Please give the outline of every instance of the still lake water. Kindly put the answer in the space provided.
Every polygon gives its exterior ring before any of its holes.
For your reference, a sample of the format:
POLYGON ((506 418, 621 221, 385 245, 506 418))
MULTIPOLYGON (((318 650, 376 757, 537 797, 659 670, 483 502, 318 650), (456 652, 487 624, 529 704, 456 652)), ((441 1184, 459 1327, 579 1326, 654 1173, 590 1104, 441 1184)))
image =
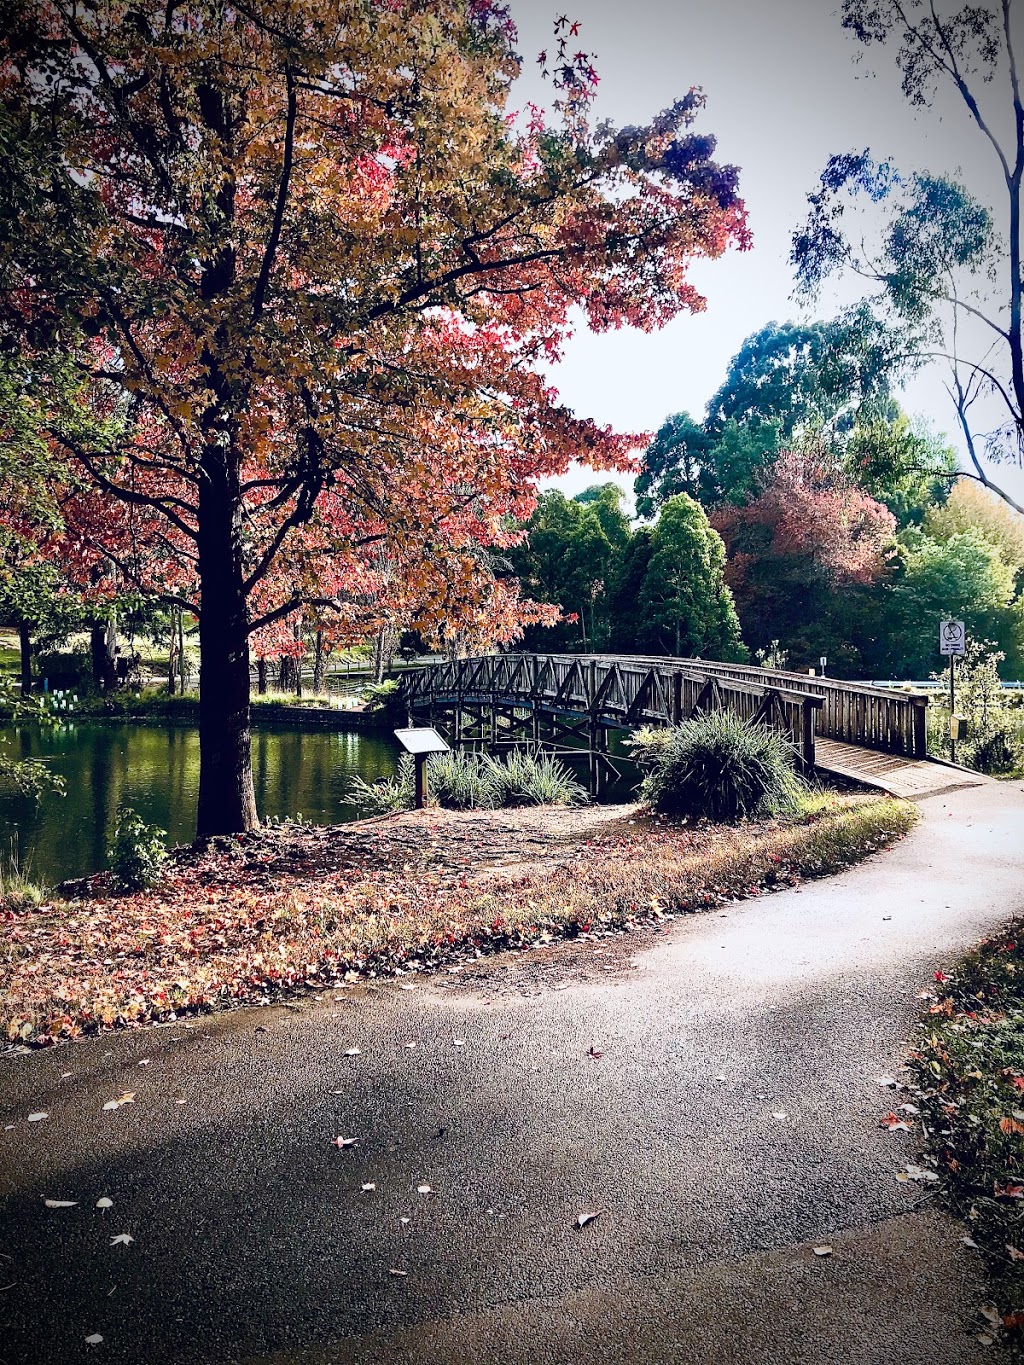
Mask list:
MULTIPOLYGON (((118 804, 132 805, 147 822, 167 830, 171 845, 194 839, 199 767, 199 730, 189 726, 82 721, 56 727, 18 726, 0 730, 13 756, 41 758, 66 781, 66 796, 44 795, 39 802, 0 792, 0 856, 7 859, 13 852, 31 879, 48 885, 103 869, 118 804)), ((386 736, 283 727, 254 729, 252 745, 255 789, 260 818, 301 815, 313 823, 335 823, 356 818, 358 812, 344 799, 351 777, 357 774, 370 781, 395 772, 398 746, 386 736)))

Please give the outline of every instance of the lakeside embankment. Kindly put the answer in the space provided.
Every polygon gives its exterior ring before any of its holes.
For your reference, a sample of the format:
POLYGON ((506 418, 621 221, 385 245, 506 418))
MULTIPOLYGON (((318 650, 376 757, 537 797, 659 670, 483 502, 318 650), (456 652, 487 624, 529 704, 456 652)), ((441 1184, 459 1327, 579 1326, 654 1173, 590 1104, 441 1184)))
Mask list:
POLYGON ((908 832, 917 817, 915 807, 886 797, 818 795, 792 817, 735 825, 691 825, 660 819, 633 806, 460 812, 431 809, 340 826, 281 825, 176 851, 160 884, 147 892, 118 896, 104 873, 87 880, 80 897, 22 910, 7 907, 0 953, 0 1027, 11 1043, 44 1045, 101 1029, 173 1018, 183 1013, 255 1003, 356 979, 423 971, 496 951, 534 947, 560 937, 600 937, 626 931, 638 923, 694 912, 843 868, 908 832))

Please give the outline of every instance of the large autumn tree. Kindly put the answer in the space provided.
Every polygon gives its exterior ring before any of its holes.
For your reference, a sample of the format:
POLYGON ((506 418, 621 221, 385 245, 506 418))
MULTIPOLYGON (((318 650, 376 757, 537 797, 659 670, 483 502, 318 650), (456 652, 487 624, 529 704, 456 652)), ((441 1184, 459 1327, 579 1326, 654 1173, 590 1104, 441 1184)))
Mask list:
POLYGON ((704 101, 693 89, 645 127, 590 128, 594 68, 563 19, 551 57, 554 114, 513 118, 508 99, 520 66, 507 10, 483 0, 151 0, 3 0, 0 4, 0 174, 12 189, 0 211, 0 315, 6 344, 27 357, 41 424, 74 487, 132 511, 108 546, 103 514, 77 517, 79 541, 133 574, 135 541, 162 548, 161 595, 200 616, 201 666, 199 833, 243 830, 257 824, 249 755, 249 638, 305 605, 335 612, 354 629, 373 627, 399 603, 407 624, 426 630, 517 619, 512 591, 488 570, 489 555, 532 510, 536 480, 582 457, 598 467, 622 464, 631 443, 564 411, 537 371, 558 349, 576 309, 593 328, 655 327, 704 301, 685 277, 689 262, 747 242, 735 170, 714 163, 714 140, 692 129, 704 101), (58 355, 81 379, 77 393, 46 383, 58 355), (115 442, 90 437, 116 416, 126 434, 115 442))

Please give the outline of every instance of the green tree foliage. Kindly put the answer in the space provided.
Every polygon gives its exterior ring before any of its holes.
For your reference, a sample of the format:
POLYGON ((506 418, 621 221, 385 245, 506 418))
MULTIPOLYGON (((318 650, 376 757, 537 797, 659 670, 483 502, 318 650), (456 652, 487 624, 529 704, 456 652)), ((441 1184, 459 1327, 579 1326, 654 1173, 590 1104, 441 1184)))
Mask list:
POLYGON ((22 564, 6 564, 0 571, 0 622, 18 630, 21 654, 21 679, 23 692, 27 694, 33 686, 33 654, 37 651, 53 647, 65 641, 70 634, 81 627, 83 614, 80 598, 69 589, 55 566, 44 561, 30 561, 22 564))
POLYGON ((510 552, 511 564, 527 595, 536 601, 559 605, 567 618, 552 628, 531 627, 526 634, 530 648, 542 640, 546 649, 604 648, 609 632, 606 602, 608 582, 613 570, 616 551, 621 551, 629 537, 629 524, 618 504, 619 491, 611 484, 591 490, 574 500, 555 489, 542 494, 528 524, 525 541, 510 552))
POLYGON ((1015 575, 995 544, 976 526, 939 541, 918 531, 907 531, 902 540, 902 567, 892 589, 889 617, 892 633, 890 655, 909 676, 926 677, 936 665, 938 622, 945 616, 964 620, 969 638, 989 643, 1006 655, 1005 670, 1018 677, 1024 667, 1024 608, 1015 594, 1015 575))
POLYGON ((853 482, 892 512, 901 527, 922 523, 929 509, 944 503, 950 492, 951 478, 956 469, 956 453, 949 445, 926 430, 916 428, 905 414, 899 413, 890 419, 877 418, 857 423, 851 433, 844 450, 846 473, 853 482))
POLYGON ((998 549, 1005 563, 1012 568, 1017 577, 1018 591, 1024 564, 1024 516, 1016 512, 995 495, 975 482, 963 479, 954 486, 947 501, 928 509, 922 526, 926 533, 937 541, 948 541, 953 535, 973 528, 981 531, 998 549))
POLYGON ((709 402, 705 422, 699 423, 686 412, 668 417, 646 452, 644 469, 636 480, 637 509, 641 516, 652 516, 662 503, 679 492, 690 494, 709 509, 724 503, 739 505, 755 496, 762 474, 799 433, 828 433, 840 440, 859 422, 878 422, 894 416, 897 411, 889 395, 889 384, 899 365, 897 337, 861 307, 829 321, 805 324, 771 322, 747 338, 731 362, 723 384, 709 402))
POLYGON ((526 641, 528 648, 695 654, 730 659, 745 657, 732 598, 724 580, 725 553, 721 538, 711 527, 699 503, 682 493, 667 501, 655 525, 632 528, 621 506, 622 494, 617 485, 605 484, 568 499, 556 490, 541 495, 522 542, 510 554, 512 565, 532 599, 560 607, 567 618, 555 625, 530 627, 526 641))
POLYGON ((725 548, 721 537, 710 525, 700 504, 686 494, 678 494, 664 504, 651 538, 651 555, 637 601, 637 638, 643 652, 735 660, 745 657, 732 595, 725 582, 725 548))

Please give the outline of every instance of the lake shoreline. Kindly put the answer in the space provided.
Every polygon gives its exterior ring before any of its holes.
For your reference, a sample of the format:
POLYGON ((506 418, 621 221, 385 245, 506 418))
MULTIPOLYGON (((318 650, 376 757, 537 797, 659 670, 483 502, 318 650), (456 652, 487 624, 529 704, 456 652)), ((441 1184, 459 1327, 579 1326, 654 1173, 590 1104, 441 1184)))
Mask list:
MULTIPOLYGON (((353 731, 392 735, 395 725, 381 712, 272 702, 264 703, 254 700, 251 712, 251 724, 254 729, 277 724, 342 732, 353 731)), ((73 721, 77 719, 97 722, 175 724, 197 726, 199 722, 199 702, 191 697, 179 698, 168 697, 165 703, 154 702, 137 709, 95 709, 84 707, 67 713, 66 720, 73 721)), ((55 712, 64 721, 64 714, 55 712)))

